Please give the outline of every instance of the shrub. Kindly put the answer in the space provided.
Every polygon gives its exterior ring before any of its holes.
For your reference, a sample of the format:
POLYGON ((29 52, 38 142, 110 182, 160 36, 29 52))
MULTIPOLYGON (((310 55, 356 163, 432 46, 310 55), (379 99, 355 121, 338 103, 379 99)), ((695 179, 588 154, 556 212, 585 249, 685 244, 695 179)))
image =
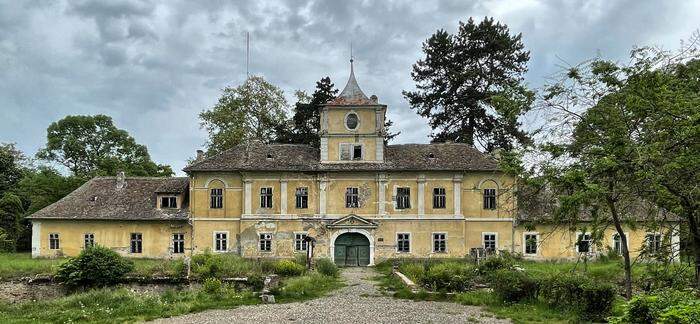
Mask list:
POLYGON ((398 271, 405 275, 415 282, 421 282, 425 273, 425 267, 423 264, 414 262, 408 262, 400 265, 398 271))
POLYGON ((656 264, 649 264, 639 278, 639 282, 642 289, 646 292, 650 292, 658 290, 662 290, 667 288, 678 289, 683 289, 692 287, 694 278, 694 274, 691 268, 680 264, 674 265, 660 266, 656 264))
POLYGON ((70 286, 107 286, 117 283, 123 279, 124 275, 134 270, 134 266, 133 262, 122 257, 115 252, 105 247, 95 245, 84 250, 76 257, 71 258, 59 266, 55 279, 70 286))
POLYGON ((628 322, 637 323, 654 323, 659 322, 662 317, 667 318, 672 323, 671 319, 682 318, 686 316, 692 318, 693 314, 700 312, 698 301, 692 293, 671 289, 667 289, 653 294, 639 295, 632 298, 624 307, 623 315, 619 317, 613 318, 609 321, 616 323, 624 323, 628 322), (693 307, 697 308, 694 311, 693 307))
POLYGON ((217 294, 221 292, 222 284, 220 280, 215 278, 206 278, 203 284, 203 290, 206 292, 210 294, 217 294))
POLYGON ((276 263, 274 270, 275 273, 281 276, 298 276, 304 273, 305 267, 291 260, 281 260, 276 263))
POLYGON ((615 286, 607 283, 600 283, 592 280, 582 275, 574 274, 558 274, 542 280, 540 290, 540 295, 545 302, 551 306, 570 310, 578 313, 581 318, 589 320, 602 320, 610 313, 616 294, 615 286))
POLYGON ((212 278, 221 277, 224 267, 224 263, 221 257, 217 255, 214 255, 208 250, 203 253, 194 255, 191 260, 191 269, 193 273, 204 279, 208 278, 212 278))
POLYGON ((513 269, 514 261, 512 257, 508 255, 504 255, 502 256, 495 256, 489 257, 482 261, 478 268, 479 273, 483 275, 487 275, 495 271, 503 269, 513 269))
POLYGON ((425 273, 420 282, 429 289, 440 291, 459 292, 465 291, 472 287, 476 274, 473 267, 467 264, 452 262, 433 264, 425 273))
POLYGON ((337 276, 339 272, 339 268, 337 266, 334 262, 327 258, 322 258, 316 261, 316 268, 319 273, 328 276, 335 277, 337 276))
POLYGON ((539 288, 539 282, 524 272, 501 269, 489 275, 489 280, 495 294, 503 301, 509 303, 515 303, 525 299, 536 299, 539 288))
POLYGON ((700 301, 693 301, 682 304, 670 306, 664 309, 663 313, 660 314, 659 318, 659 323, 695 324, 700 322, 700 301))

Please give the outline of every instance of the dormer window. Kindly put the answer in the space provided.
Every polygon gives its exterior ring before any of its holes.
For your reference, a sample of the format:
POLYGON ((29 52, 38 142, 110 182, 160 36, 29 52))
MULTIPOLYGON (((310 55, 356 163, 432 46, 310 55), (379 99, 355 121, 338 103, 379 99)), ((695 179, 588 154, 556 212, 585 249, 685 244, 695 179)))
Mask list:
POLYGON ((357 114, 353 113, 350 113, 346 115, 345 122, 345 126, 346 126, 348 130, 356 130, 359 124, 359 118, 357 114))
POLYGON ((161 208, 177 208, 177 198, 174 196, 165 196, 161 197, 161 208))
POLYGON ((342 143, 340 145, 340 160, 345 161, 362 161, 362 144, 342 143))

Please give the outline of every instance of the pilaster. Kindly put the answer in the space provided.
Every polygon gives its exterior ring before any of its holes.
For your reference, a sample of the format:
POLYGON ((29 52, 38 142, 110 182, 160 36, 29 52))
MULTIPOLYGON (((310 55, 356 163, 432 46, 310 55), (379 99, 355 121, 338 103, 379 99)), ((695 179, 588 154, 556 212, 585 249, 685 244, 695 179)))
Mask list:
POLYGON ((385 173, 379 173, 377 178, 378 186, 378 216, 386 216, 386 186, 388 181, 387 177, 385 173))
POLYGON ((327 191, 328 179, 326 175, 324 175, 319 178, 319 213, 322 217, 326 215, 326 209, 327 191))
POLYGON ((426 178, 424 174, 420 174, 417 179, 418 189, 417 200, 418 216, 421 217, 425 215, 425 188, 426 178))
POLYGON ((252 180, 250 179, 244 179, 244 215, 248 215, 252 214, 252 180))
POLYGON ((457 216, 462 216, 461 203, 461 190, 462 192, 461 186, 463 178, 463 174, 455 174, 453 177, 453 191, 454 211, 454 215, 457 216))
POLYGON ((281 179, 280 182, 280 214, 285 215, 287 214, 287 179, 281 179))

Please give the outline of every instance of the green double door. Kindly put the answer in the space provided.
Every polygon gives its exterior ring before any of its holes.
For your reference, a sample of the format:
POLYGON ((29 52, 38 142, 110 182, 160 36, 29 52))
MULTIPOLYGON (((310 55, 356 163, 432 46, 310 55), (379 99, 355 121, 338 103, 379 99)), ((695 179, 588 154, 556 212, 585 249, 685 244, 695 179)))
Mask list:
POLYGON ((369 240, 364 235, 357 233, 343 233, 335 240, 334 255, 334 261, 339 266, 369 266, 370 254, 369 240))

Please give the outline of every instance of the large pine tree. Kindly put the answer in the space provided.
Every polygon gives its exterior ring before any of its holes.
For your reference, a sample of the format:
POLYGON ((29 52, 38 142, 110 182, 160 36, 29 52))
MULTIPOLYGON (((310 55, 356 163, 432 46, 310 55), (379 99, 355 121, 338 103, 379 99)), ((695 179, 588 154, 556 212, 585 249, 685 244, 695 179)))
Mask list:
POLYGON ((526 133, 520 129, 518 117, 528 110, 535 95, 524 86, 524 77, 529 59, 529 51, 525 50, 520 34, 511 35, 507 26, 487 17, 477 25, 471 17, 466 23, 461 22, 457 33, 453 35, 440 29, 422 44, 425 57, 413 65, 412 77, 416 83, 417 91, 403 91, 404 95, 418 114, 428 119, 433 132, 433 142, 452 141, 466 143, 480 147, 486 151, 492 151, 499 148, 510 149, 517 143, 524 144, 530 141, 526 133))

